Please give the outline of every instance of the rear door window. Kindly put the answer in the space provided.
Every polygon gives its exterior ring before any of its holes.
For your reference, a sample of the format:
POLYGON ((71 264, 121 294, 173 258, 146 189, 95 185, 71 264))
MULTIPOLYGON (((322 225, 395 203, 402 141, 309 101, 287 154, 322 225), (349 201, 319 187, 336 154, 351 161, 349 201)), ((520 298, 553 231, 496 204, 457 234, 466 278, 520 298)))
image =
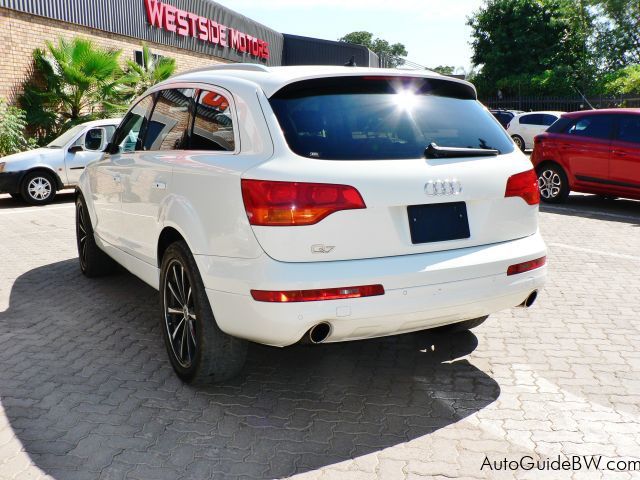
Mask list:
POLYGON ((166 89, 158 93, 154 109, 149 124, 144 142, 145 150, 163 151, 180 150, 188 149, 189 143, 190 109, 194 91, 193 89, 166 89))
POLYGON ((236 147, 235 142, 233 121, 229 99, 222 93, 210 90, 202 90, 197 93, 195 109, 195 114, 191 142, 191 150, 234 151, 236 147))
POLYGON ((568 129, 567 133, 574 136, 601 139, 610 139, 613 125, 613 117, 610 115, 595 115, 584 117, 579 119, 568 129))
POLYGON ((632 143, 640 144, 640 116, 628 115, 623 115, 619 117, 617 136, 617 140, 632 143))
POLYGON ((491 118, 491 114, 475 99, 475 94, 465 85, 443 80, 397 77, 338 77, 297 82, 282 89, 270 98, 270 102, 291 150, 300 156, 317 159, 340 160, 412 159, 423 158, 425 150, 432 142, 439 146, 495 149, 505 153, 513 151, 513 145, 505 131, 491 118))
POLYGON ((525 125, 543 125, 543 121, 542 116, 541 114, 531 114, 529 115, 524 115, 519 118, 519 123, 525 125))
POLYGON ((542 117, 541 122, 542 120, 542 125, 549 126, 550 126, 554 123, 555 123, 558 118, 556 116, 548 114, 543 114, 542 117))

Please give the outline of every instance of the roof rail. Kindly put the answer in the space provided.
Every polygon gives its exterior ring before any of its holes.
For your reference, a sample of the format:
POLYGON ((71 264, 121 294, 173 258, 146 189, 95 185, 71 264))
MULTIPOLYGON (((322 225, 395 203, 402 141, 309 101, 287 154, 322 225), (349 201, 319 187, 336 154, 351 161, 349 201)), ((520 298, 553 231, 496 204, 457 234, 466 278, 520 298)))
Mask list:
POLYGON ((268 73, 269 69, 265 65, 253 63, 229 63, 227 64, 216 64, 204 67, 202 67, 182 72, 178 75, 183 75, 187 74, 203 72, 208 71, 218 71, 233 70, 250 71, 268 73))

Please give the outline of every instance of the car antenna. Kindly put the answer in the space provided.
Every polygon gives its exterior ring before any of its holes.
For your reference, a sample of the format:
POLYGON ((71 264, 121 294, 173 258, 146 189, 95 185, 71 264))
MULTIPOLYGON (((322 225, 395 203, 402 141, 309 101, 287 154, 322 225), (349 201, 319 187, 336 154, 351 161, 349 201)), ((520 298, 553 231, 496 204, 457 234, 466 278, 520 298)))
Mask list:
POLYGON ((353 57, 352 55, 348 62, 344 64, 344 66, 351 67, 355 67, 357 66, 355 58, 355 54, 353 57))
POLYGON ((574 88, 579 94, 583 99, 589 106, 592 110, 595 110, 595 108, 582 93, 578 88, 574 86, 574 88))

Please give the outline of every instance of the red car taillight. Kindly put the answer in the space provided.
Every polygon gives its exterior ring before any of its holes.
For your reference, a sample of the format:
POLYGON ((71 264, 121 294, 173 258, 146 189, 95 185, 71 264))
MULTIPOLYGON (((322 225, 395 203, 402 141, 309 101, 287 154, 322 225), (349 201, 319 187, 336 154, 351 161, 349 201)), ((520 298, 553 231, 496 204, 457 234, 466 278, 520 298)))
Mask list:
POLYGON ((260 226, 294 226, 311 225, 317 223, 329 215, 338 211, 354 209, 364 209, 366 206, 359 192, 353 187, 345 185, 312 183, 257 180, 250 180, 242 179, 241 184, 242 193, 245 208, 250 224, 260 226))
POLYGON ((519 197, 525 200, 527 204, 532 205, 540 204, 540 196, 537 175, 533 169, 510 176, 508 180, 505 193, 505 198, 510 197, 519 197))
POLYGON ((518 274, 533 270, 541 267, 546 264, 546 256, 537 259, 513 265, 509 266, 507 272, 507 276, 518 274))
POLYGON ((286 303, 293 302, 298 302, 319 301, 345 299, 366 297, 383 295, 385 292, 382 285, 369 285, 365 286, 359 286, 335 288, 307 290, 277 291, 251 290, 251 294, 254 300, 264 302, 286 303))

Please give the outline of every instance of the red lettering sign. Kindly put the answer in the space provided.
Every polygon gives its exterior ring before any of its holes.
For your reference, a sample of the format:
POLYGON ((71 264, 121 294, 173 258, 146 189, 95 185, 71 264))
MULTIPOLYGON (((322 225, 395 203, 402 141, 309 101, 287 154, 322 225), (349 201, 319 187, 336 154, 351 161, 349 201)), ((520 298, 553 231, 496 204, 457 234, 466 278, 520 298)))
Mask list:
POLYGON ((160 28, 184 37, 192 37, 213 44, 231 48, 241 53, 246 53, 257 58, 270 59, 269 43, 261 39, 256 38, 238 30, 227 27, 212 20, 161 2, 163 0, 144 0, 148 22, 153 27, 160 28))

